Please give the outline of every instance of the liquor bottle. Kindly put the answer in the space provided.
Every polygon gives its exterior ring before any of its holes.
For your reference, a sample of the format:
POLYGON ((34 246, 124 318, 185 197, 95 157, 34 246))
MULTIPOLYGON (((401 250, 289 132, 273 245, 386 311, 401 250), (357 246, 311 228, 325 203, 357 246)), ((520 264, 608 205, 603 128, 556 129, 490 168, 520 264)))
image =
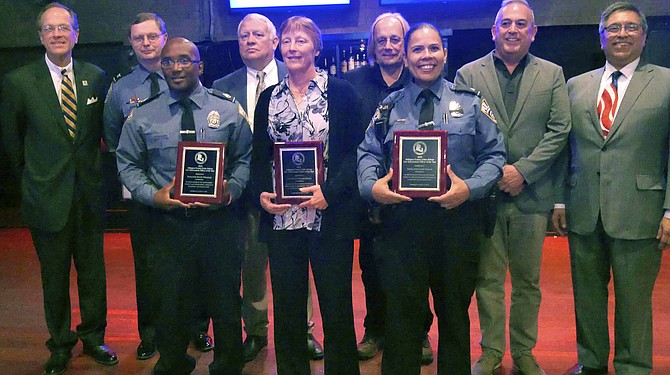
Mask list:
POLYGON ((361 57, 360 53, 358 53, 356 54, 355 63, 355 68, 359 68, 361 65, 361 57))
POLYGON ((355 60, 353 50, 354 49, 350 46, 349 52, 348 65, 347 70, 351 70, 355 69, 355 60))
POLYGON ((368 64, 366 52, 363 52, 361 62, 361 66, 369 65, 368 64))
POLYGON ((348 68, 347 58, 346 53, 346 52, 343 48, 342 52, 342 56, 340 64, 340 69, 341 73, 343 73, 347 72, 348 68))
POLYGON ((359 52, 361 56, 360 63, 361 66, 367 65, 366 46, 365 40, 361 39, 359 47, 359 52))
POLYGON ((336 60, 336 55, 335 55, 331 58, 331 62, 328 68, 329 74, 331 76, 335 76, 337 75, 336 60))

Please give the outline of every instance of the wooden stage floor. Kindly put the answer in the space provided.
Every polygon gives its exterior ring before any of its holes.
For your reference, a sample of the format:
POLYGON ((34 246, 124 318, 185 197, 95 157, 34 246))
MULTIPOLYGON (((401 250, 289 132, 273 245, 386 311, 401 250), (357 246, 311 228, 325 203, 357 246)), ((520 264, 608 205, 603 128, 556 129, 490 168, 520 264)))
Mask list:
MULTIPOLYGON (((42 306, 42 295, 38 261, 27 229, 0 229, 0 374, 25 375, 42 373, 42 367, 49 355, 44 343, 47 338, 42 306)), ((106 341, 117 353, 120 359, 119 365, 111 367, 100 366, 81 354, 81 343, 75 347, 68 374, 150 374, 156 359, 141 361, 135 360, 135 351, 138 341, 136 318, 132 254, 127 233, 109 233, 105 235, 108 294, 108 324, 106 341)), ((540 364, 549 375, 561 375, 576 362, 575 330, 567 240, 563 238, 547 237, 544 248, 541 285, 543 296, 540 315, 538 344, 534 352, 540 364)), ((670 252, 665 251, 662 269, 656 284, 654 299, 654 374, 670 374, 670 264, 670 252)), ((246 365, 244 374, 276 375, 272 325, 270 325, 268 349, 262 351, 258 358, 246 365)), ((363 320, 365 312, 364 295, 358 263, 356 258, 353 275, 353 290, 355 322, 358 340, 363 336, 363 320)), ((470 313, 472 322, 471 341, 473 362, 480 356, 479 340, 480 334, 474 298, 470 313)), ((380 374, 381 356, 360 363, 361 375, 380 374)), ((191 352, 199 360, 194 374, 207 374, 207 364, 212 360, 212 353, 191 352)), ((72 302, 75 309, 73 325, 78 323, 78 303, 75 290, 76 277, 72 276, 72 302)), ((315 335, 320 341, 323 337, 318 306, 315 304, 315 335)), ((312 361, 312 374, 324 374, 323 361, 312 361)), ((504 370, 501 374, 508 374, 513 366, 508 352, 503 361, 504 370)), ((437 342, 437 328, 435 322, 429 334, 434 348, 437 342)), ((436 374, 436 366, 423 366, 422 375, 436 374)), ((610 301, 610 321, 612 322, 613 301, 610 301)), ((610 361, 610 373, 614 374, 610 361)))

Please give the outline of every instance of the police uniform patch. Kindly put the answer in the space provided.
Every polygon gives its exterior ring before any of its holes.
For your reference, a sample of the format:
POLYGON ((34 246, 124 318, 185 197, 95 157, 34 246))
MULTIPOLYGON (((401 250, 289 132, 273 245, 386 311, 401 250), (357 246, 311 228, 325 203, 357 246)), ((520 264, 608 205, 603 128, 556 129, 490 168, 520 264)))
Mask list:
POLYGON ((127 117, 125 121, 128 121, 132 119, 134 115, 134 112, 135 108, 133 108, 130 113, 128 117, 127 117))
POLYGON ((207 123, 208 127, 215 129, 220 127, 220 114, 216 111, 212 111, 208 114, 207 119, 207 123))
MULTIPOLYGON (((247 123, 251 125, 252 123, 248 117, 245 110, 242 107, 238 102, 237 104, 238 112, 247 122, 247 123)), ((234 98, 231 96, 229 97, 233 98, 233 102, 234 102, 234 98)))
POLYGON ((484 98, 482 98, 481 107, 481 112, 497 125, 497 120, 496 120, 492 110, 484 98))

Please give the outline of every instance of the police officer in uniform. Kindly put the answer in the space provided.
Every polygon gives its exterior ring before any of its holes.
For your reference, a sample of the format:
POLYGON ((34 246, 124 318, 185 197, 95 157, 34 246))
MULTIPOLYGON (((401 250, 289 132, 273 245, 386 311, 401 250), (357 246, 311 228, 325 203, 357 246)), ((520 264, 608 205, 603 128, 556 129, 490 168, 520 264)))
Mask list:
MULTIPOLYGON (((138 13, 129 28, 128 38, 138 63, 125 74, 120 74, 115 77, 106 97, 103 116, 105 141, 109 152, 113 154, 117 147, 123 124, 133 109, 146 100, 167 89, 167 84, 160 68, 160 56, 163 48, 168 39, 168 35, 165 23, 160 16, 154 13, 138 13)), ((136 359, 143 360, 153 357, 156 352, 154 340, 155 334, 152 313, 155 309, 152 305, 153 292, 147 275, 151 266, 151 258, 146 249, 146 209, 134 200, 129 210, 129 227, 135 270, 138 330, 141 341, 136 352, 136 359)), ((213 343, 207 333, 209 326, 209 318, 198 312, 194 330, 194 347, 203 352, 213 349, 213 343)), ((117 187, 116 191, 122 191, 115 178, 113 185, 117 187)), ((130 198, 128 191, 124 189, 123 198, 130 198)))
POLYGON ((252 135, 244 110, 228 95, 204 88, 198 79, 204 69, 197 47, 187 39, 175 38, 167 42, 161 54, 161 64, 169 89, 146 101, 132 113, 124 125, 116 153, 120 178, 135 200, 149 208, 148 232, 150 236, 149 250, 154 258, 154 266, 151 271, 152 282, 156 283, 157 307, 156 341, 160 357, 154 368, 154 374, 188 374, 195 368, 195 359, 186 353, 188 343, 191 317, 200 306, 198 301, 205 301, 207 315, 212 317, 216 342, 213 361, 209 366, 210 374, 240 374, 243 365, 241 331, 240 271, 242 255, 238 245, 239 227, 235 204, 248 182, 252 135), (226 143, 223 191, 223 204, 215 205, 198 202, 186 204, 172 197, 176 166, 178 141, 226 143))
POLYGON ((361 194, 366 200, 380 204, 382 225, 376 259, 380 259, 380 275, 387 298, 386 336, 382 366, 382 374, 420 374, 422 330, 424 311, 418 308, 428 297, 429 287, 433 295, 440 336, 438 347, 438 374, 470 374, 470 339, 468 310, 477 275, 479 254, 475 245, 484 231, 486 198, 490 189, 501 176, 505 157, 503 139, 487 104, 470 89, 458 87, 441 78, 447 56, 439 32, 433 25, 422 23, 411 27, 405 38, 406 63, 412 76, 412 84, 392 94, 383 101, 358 149, 358 181, 361 194), (411 198, 392 192, 388 184, 392 177, 393 135, 396 130, 424 130, 446 130, 448 134, 448 148, 447 173, 450 186, 445 194, 429 198, 411 198))

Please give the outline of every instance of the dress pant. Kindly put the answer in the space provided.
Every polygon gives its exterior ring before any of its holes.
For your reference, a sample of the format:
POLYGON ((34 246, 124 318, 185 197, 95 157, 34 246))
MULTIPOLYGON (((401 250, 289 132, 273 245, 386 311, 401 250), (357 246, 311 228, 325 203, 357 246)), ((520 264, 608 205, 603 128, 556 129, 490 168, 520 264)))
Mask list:
POLYGON ((45 316, 50 338, 45 344, 52 353, 69 353, 76 343, 78 338, 87 346, 103 345, 106 325, 107 304, 106 299, 106 279, 103 246, 102 212, 92 212, 89 205, 81 198, 75 198, 72 203, 67 221, 64 228, 56 232, 50 232, 30 227, 30 232, 39 259, 43 290, 45 316), (73 260, 77 274, 77 283, 81 322, 76 328, 76 333, 71 330, 70 268, 73 260))
POLYGON ((610 348, 608 318, 608 286, 611 274, 613 279, 615 299, 614 338, 615 342, 614 365, 616 373, 620 375, 639 374, 650 374, 652 367, 652 294, 656 278, 660 269, 662 251, 657 248, 659 241, 653 238, 637 240, 625 240, 614 238, 606 233, 599 218, 595 231, 586 235, 569 232, 569 239, 577 334, 577 348, 579 363, 585 366, 595 368, 607 367, 610 348))
POLYGON ((359 375, 359 368, 353 319, 352 296, 352 284, 353 240, 325 236, 319 232, 303 229, 297 230, 271 231, 268 245, 274 308, 274 335, 278 374, 283 375, 292 374, 311 375, 309 355, 306 344, 305 322, 307 318, 307 293, 309 286, 308 272, 311 265, 323 322, 325 354, 324 365, 325 374, 338 375, 359 375))
POLYGON ((154 374, 189 374, 195 366, 195 360, 186 353, 189 340, 192 335, 192 320, 203 307, 206 315, 212 318, 215 339, 214 360, 209 366, 210 374, 240 374, 243 366, 241 322, 240 273, 242 254, 239 248, 239 222, 229 207, 212 210, 202 208, 192 209, 175 209, 171 211, 153 210, 151 224, 152 242, 151 249, 156 255, 156 263, 152 273, 152 279, 156 285, 158 312, 156 322, 156 342, 160 357, 154 368, 154 374))
POLYGON ((268 317, 268 303, 267 284, 268 252, 266 244, 258 241, 259 210, 254 207, 245 207, 242 219, 242 247, 244 251, 244 261, 242 267, 242 282, 243 292, 242 315, 244 322, 244 329, 247 335, 260 336, 267 336, 269 322, 268 317))
POLYGON ((152 268, 155 263, 154 254, 149 250, 151 237, 149 227, 147 224, 150 220, 151 208, 148 207, 136 201, 130 201, 131 205, 128 212, 130 237, 134 260, 138 332, 141 341, 155 342, 155 320, 153 316, 156 310, 155 301, 155 293, 150 277, 152 268))
POLYGON ((379 238, 379 245, 375 249, 378 253, 382 281, 387 298, 386 328, 384 354, 382 358, 382 374, 418 375, 421 371, 421 345, 423 334, 424 311, 415 307, 425 305, 428 298, 429 287, 432 293, 439 331, 438 354, 438 375, 470 375, 470 326, 468 310, 475 286, 479 256, 478 246, 483 228, 483 210, 480 201, 467 201, 458 207, 450 210, 443 209, 436 203, 421 198, 413 201, 385 207, 390 213, 379 238))
MULTIPOLYGON (((385 310, 386 300, 380 278, 378 262, 375 258, 375 253, 374 248, 377 236, 381 228, 380 225, 370 223, 366 217, 361 225, 361 232, 359 242, 359 263, 361 271, 361 277, 364 288, 365 296, 366 314, 364 320, 365 333, 380 338, 384 338, 385 317, 386 313, 385 310)), ((423 333, 429 333, 434 317, 430 309, 429 301, 427 299, 424 307, 425 313, 425 317, 423 329, 423 333)))
POLYGON ((538 316, 541 298, 541 292, 539 287, 543 245, 547 226, 548 212, 538 213, 525 213, 519 210, 512 200, 498 202, 495 230, 492 237, 483 239, 480 250, 479 274, 476 289, 480 325, 482 334, 481 343, 482 351, 493 351, 501 359, 506 349, 506 320, 505 281, 509 267, 512 289, 509 322, 510 351, 513 358, 518 358, 524 355, 531 355, 537 341, 538 329, 538 316))

